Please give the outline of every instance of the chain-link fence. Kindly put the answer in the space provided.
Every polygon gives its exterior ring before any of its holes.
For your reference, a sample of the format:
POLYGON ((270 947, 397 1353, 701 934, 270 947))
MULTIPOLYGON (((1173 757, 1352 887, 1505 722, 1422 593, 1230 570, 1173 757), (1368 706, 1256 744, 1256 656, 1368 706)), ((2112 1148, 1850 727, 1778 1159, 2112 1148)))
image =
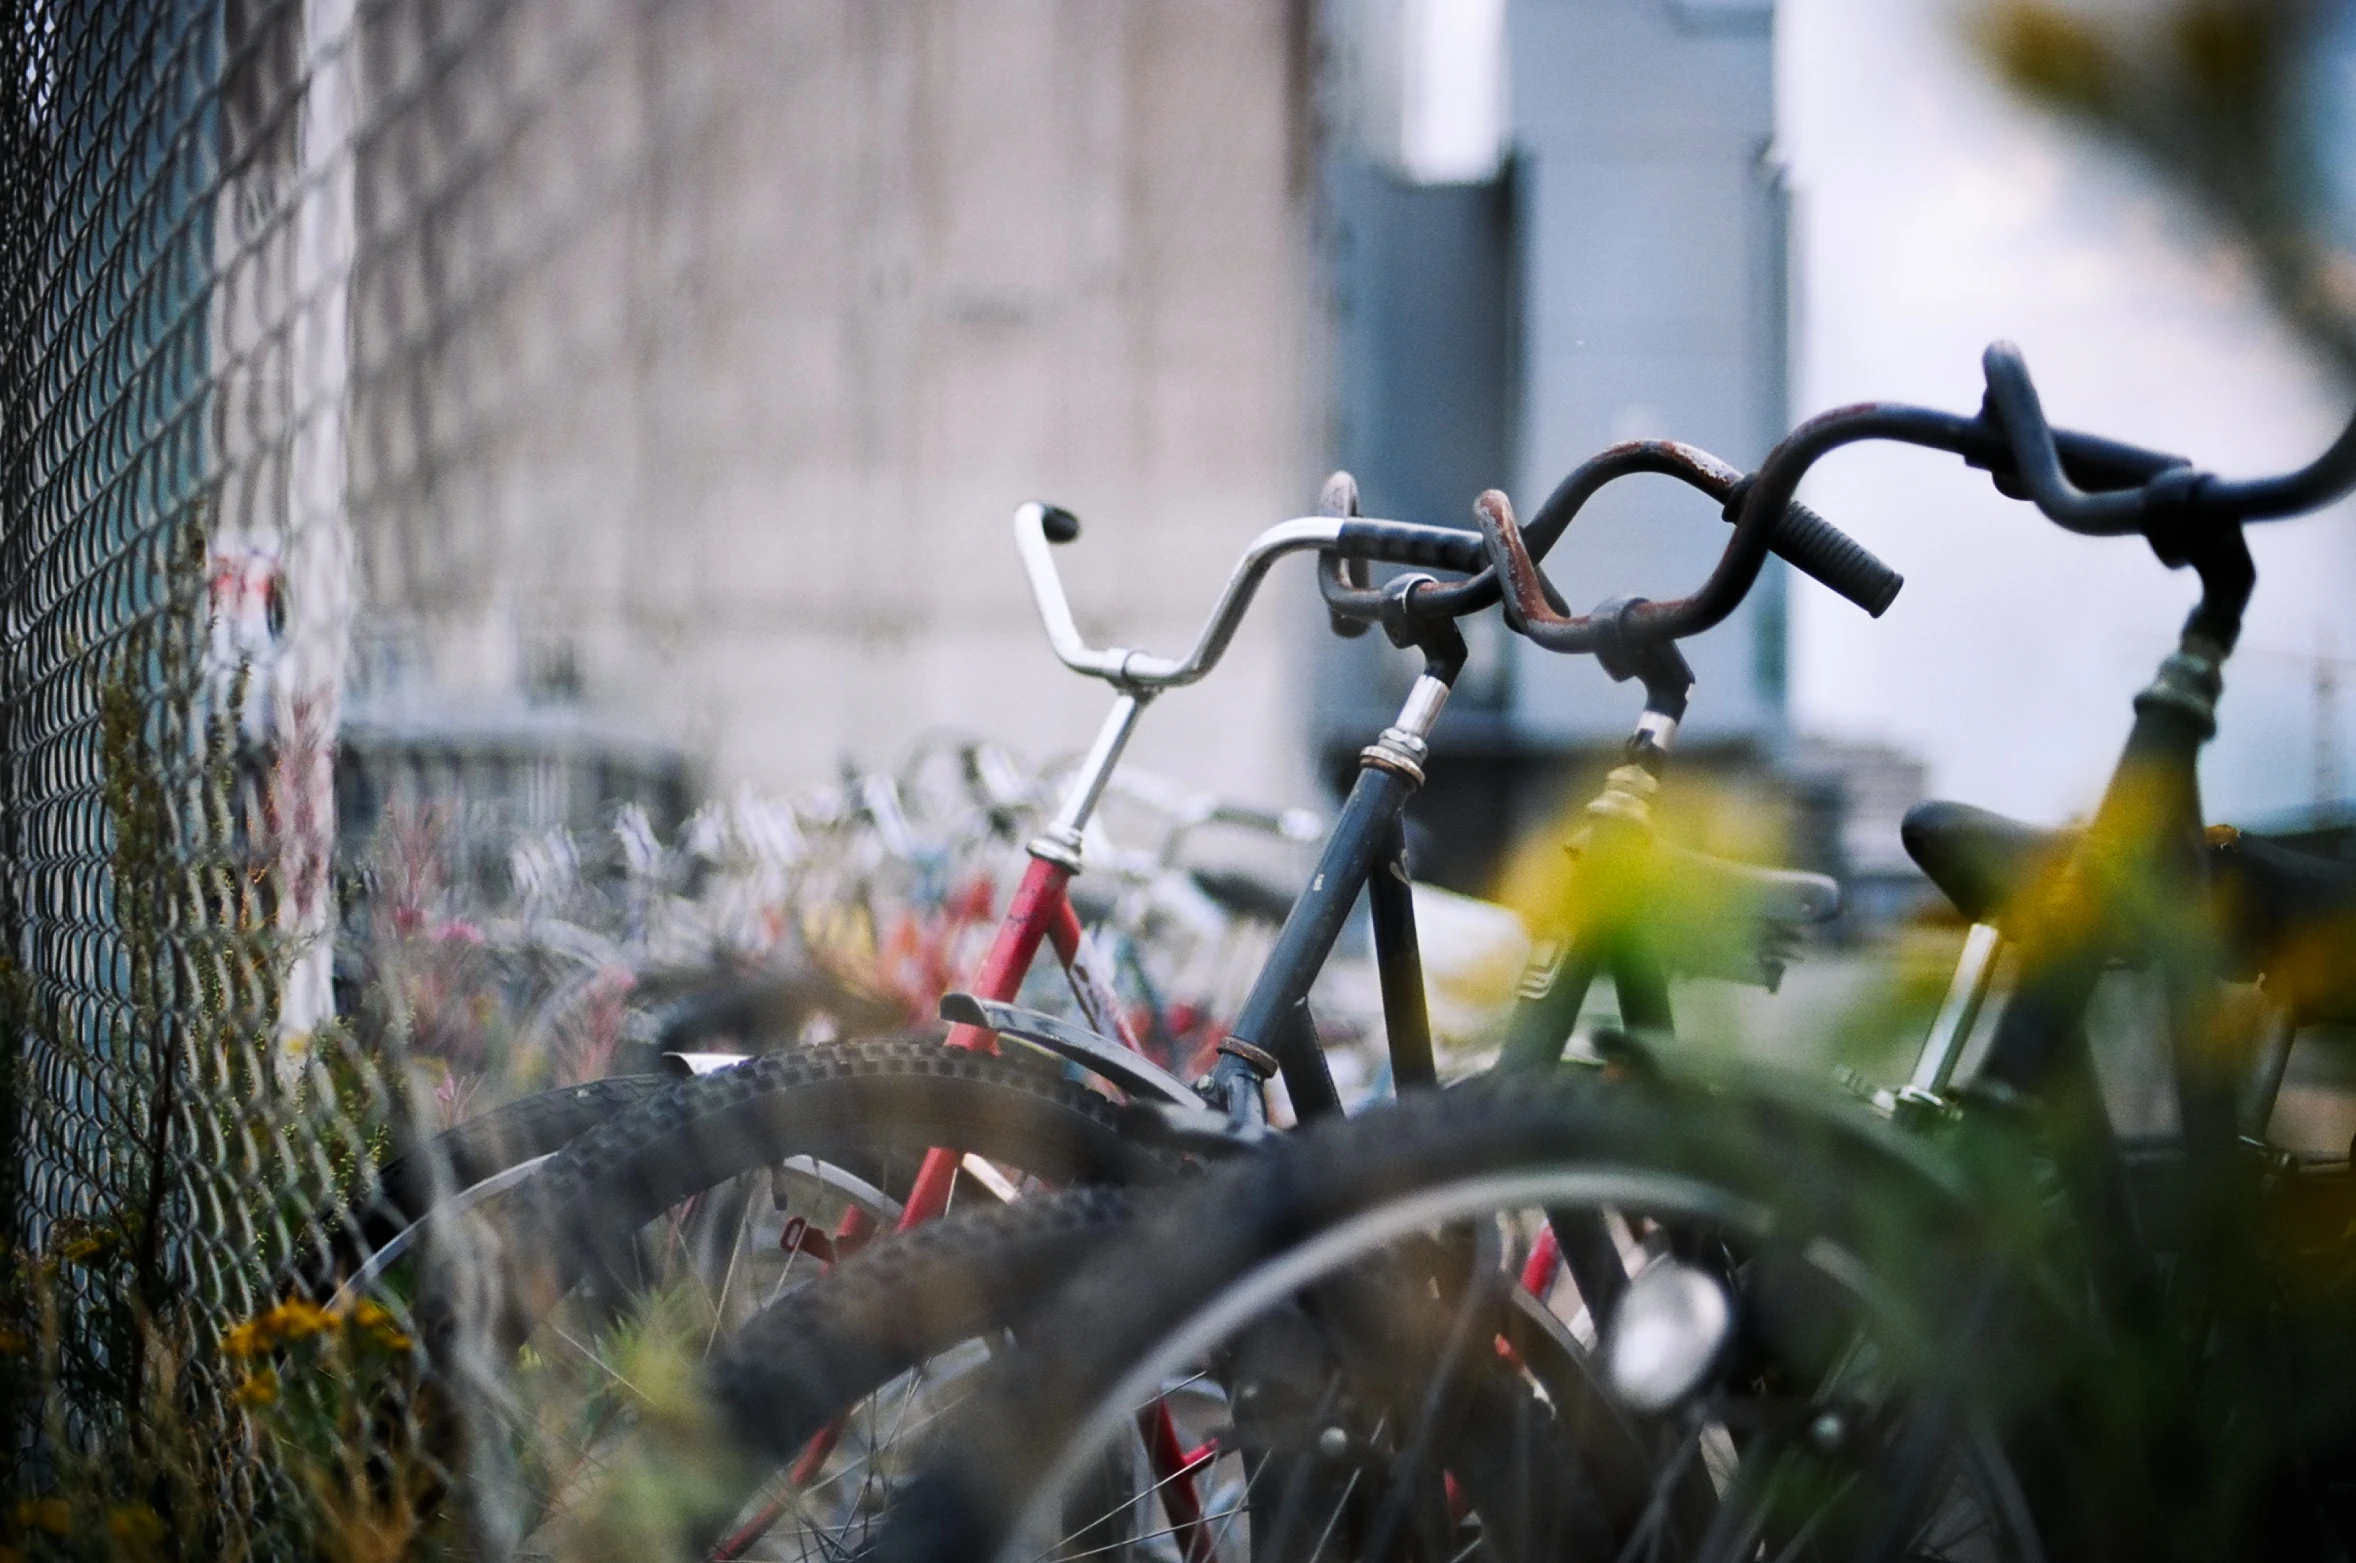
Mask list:
MULTIPOLYGON (((390 1158, 512 1096, 610 1072, 628 1024, 619 995, 661 958, 858 945, 869 1013, 921 1015, 981 920, 968 908, 917 934, 876 895, 972 896, 1028 799, 972 805, 970 752, 938 845, 914 783, 872 777, 799 814, 746 795, 696 813, 696 755, 728 775, 817 785, 847 745, 879 759, 947 720, 1045 753, 1085 739, 1098 692, 1050 671, 1003 540, 1003 516, 1036 489, 1133 519, 1077 570, 1135 640, 1174 641, 1215 586, 1228 549, 1209 538, 1136 571, 1141 550, 1221 515, 1237 540, 1314 492, 1302 311, 1315 43, 1308 0, 1030 8, 1011 30, 994 4, 707 5, 641 0, 18 0, 0 35, 0 975, 6 1247, 0 1261, 0 1377, 7 1430, 0 1555, 393 1555, 415 1542, 424 1493, 465 1487, 406 1388, 409 1321, 288 1284, 339 1239, 337 1213, 390 1158), (572 942, 523 950, 494 914, 528 902, 572 942), (841 536, 850 525, 894 563, 889 604, 841 536), (817 933, 779 912, 799 876, 824 885, 817 933), (824 832, 858 815, 866 845, 827 856, 824 832), (338 1400, 336 1380, 403 1390, 338 1400)), ((1289 719, 1275 658, 1165 724, 1172 755, 1217 741, 1240 756, 1239 791, 1290 789, 1291 751, 1263 742, 1289 719)))
MULTIPOLYGON (((9 1493, 0 1544, 76 1553, 224 1555, 306 1549, 321 1517, 406 1525, 410 1435, 386 1408, 305 1407, 261 1347, 324 1334, 394 1378, 400 1327, 373 1314, 324 1322, 286 1308, 286 1267, 328 1235, 318 1222, 405 1138, 415 1013, 360 1027, 336 1014, 336 874, 359 861, 349 832, 339 842, 337 742, 367 654, 389 662, 419 644, 418 605, 465 599, 490 577, 521 446, 564 429, 630 350, 624 295, 600 285, 621 192, 643 173, 648 144, 599 74, 634 68, 639 14, 623 4, 372 4, 362 0, 25 0, 0 33, 0 298, 8 363, 0 389, 0 595, 7 622, 0 699, 0 863, 5 863, 8 1242, 9 1493), (569 265, 570 285, 520 286, 569 265)), ((379 811, 433 787, 402 768, 365 776, 346 755, 342 790, 379 811)), ((533 749, 537 770, 568 764, 578 744, 533 749)))

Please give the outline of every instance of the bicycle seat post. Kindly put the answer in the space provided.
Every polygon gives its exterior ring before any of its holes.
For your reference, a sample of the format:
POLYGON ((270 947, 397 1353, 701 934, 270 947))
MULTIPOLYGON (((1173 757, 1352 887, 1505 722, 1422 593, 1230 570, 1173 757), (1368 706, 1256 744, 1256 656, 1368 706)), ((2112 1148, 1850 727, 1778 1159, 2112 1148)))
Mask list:
POLYGON ((1982 922, 1971 925, 1947 992, 1924 1043, 1908 1083, 1896 1091, 1892 1099, 1900 1112, 1933 1113, 1944 1109, 1953 1077, 1994 981, 2004 942, 2000 929, 1993 923, 1982 922))

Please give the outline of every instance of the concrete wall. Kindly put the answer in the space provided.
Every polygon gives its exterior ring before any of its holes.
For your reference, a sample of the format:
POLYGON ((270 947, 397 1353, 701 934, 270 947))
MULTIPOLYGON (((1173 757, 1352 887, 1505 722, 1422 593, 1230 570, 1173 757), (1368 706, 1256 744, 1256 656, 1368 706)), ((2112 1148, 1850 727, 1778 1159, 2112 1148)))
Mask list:
MULTIPOLYGON (((1011 508, 1036 494, 1073 507, 1090 531, 1064 558, 1082 627, 1092 637, 1173 650, 1189 638, 1243 540, 1314 503, 1323 423, 1307 234, 1311 163, 1308 0, 695 0, 520 0, 520 4, 382 8, 360 39, 375 124, 359 153, 353 505, 362 589, 353 674, 359 709, 540 699, 688 748, 717 784, 799 785, 829 775, 844 752, 884 762, 928 728, 976 729, 1039 756, 1085 743, 1106 697, 1054 663, 1037 628, 1008 537, 1011 508)), ((1304 778, 1299 679, 1307 568, 1294 565, 1216 675, 1150 714, 1136 751, 1143 761, 1268 797, 1295 797, 1304 778)))

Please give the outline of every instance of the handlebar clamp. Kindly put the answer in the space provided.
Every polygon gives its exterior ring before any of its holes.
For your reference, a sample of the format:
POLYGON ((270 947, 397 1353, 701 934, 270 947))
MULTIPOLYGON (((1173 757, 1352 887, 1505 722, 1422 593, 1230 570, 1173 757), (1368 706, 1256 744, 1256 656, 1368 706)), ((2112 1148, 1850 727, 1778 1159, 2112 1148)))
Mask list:
POLYGON ((1420 650, 1425 656, 1428 670, 1452 685, 1470 653, 1453 614, 1423 612, 1414 601, 1422 591, 1440 585, 1432 576, 1411 572, 1393 579, 1382 589, 1380 622, 1386 636, 1397 648, 1420 650))
POLYGON ((1629 614, 1649 601, 1640 597, 1623 597, 1605 600, 1587 615, 1595 630, 1594 654, 1600 668, 1617 683, 1637 678, 1647 692, 1647 707, 1674 720, 1682 720, 1695 679, 1689 664, 1674 639, 1633 644, 1626 631, 1629 614))
POLYGON ((1435 578, 1422 572, 1409 572, 1395 577, 1382 587, 1379 622, 1386 636, 1397 648, 1408 649, 1417 645, 1424 628, 1424 620, 1416 611, 1413 599, 1419 589, 1437 584, 1435 578))
POLYGON ((1594 655, 1599 666, 1614 682, 1623 682, 1639 674, 1639 650, 1629 643, 1626 623, 1629 613, 1650 600, 1630 595, 1605 600, 1590 611, 1588 617, 1594 629, 1594 655))

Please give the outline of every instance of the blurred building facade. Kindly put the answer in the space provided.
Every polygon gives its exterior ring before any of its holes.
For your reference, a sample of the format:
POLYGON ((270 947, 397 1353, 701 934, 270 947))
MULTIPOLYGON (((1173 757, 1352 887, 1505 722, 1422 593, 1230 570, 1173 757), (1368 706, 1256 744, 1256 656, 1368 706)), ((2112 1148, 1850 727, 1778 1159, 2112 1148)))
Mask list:
MULTIPOLYGON (((1096 0, 914 0, 906 5, 487 1, 362 9, 354 40, 355 139, 348 383, 351 603, 343 730, 420 742, 520 714, 515 730, 603 734, 602 748, 670 747, 711 787, 794 787, 830 776, 844 754, 887 764, 928 729, 986 733, 1038 758, 1086 744, 1107 697, 1050 657, 1015 562, 1007 518, 1035 495, 1070 506, 1090 529, 1063 557, 1075 607, 1090 638, 1171 650, 1189 641, 1244 539, 1313 505, 1323 443, 1311 258, 1313 9, 1308 0, 1103 5, 1096 0)), ((1293 581, 1293 608, 1261 611, 1208 686, 1168 699, 1146 722, 1136 753, 1278 800, 1303 790, 1297 633, 1306 581, 1293 581)))
MULTIPOLYGON (((1006 533, 1016 503, 1046 496, 1081 514, 1087 534, 1061 556, 1084 633, 1100 643, 1183 646, 1248 536, 1307 507, 1326 466, 1350 466, 1373 513, 1461 523, 1478 489, 1505 486, 1528 513, 1573 463, 1615 439, 1670 434, 1752 465, 1785 421, 1785 228, 1775 156, 1770 0, 909 0, 909 4, 491 0, 419 9, 308 0, 229 40, 239 175, 226 192, 229 280, 216 307, 230 448, 284 453, 246 466, 286 494, 231 496, 235 515, 285 514, 284 534, 226 533, 216 574, 279 578, 291 607, 276 691, 282 745, 314 757, 342 738, 346 825, 358 830, 401 788, 506 787, 529 824, 594 820, 619 776, 661 815, 698 791, 802 787, 946 729, 989 735, 1039 759, 1086 742, 1105 697, 1048 655, 1006 533), (1486 158, 1419 159, 1404 142, 1415 29, 1486 13, 1499 92, 1486 158)), ((1388 716, 1411 668, 1376 641, 1331 641, 1301 568, 1287 567, 1212 679, 1157 706, 1135 757, 1248 797, 1293 802, 1339 771, 1388 716)), ((1610 754, 1637 706, 1584 660, 1549 657, 1482 623, 1422 810, 1450 847, 1428 869, 1468 889, 1610 754)), ((1619 485, 1582 517, 1557 566, 1573 601, 1690 591, 1725 540, 1714 506, 1663 479, 1619 485)), ((1783 577, 1775 565, 1736 619, 1689 648, 1700 680, 1687 742, 1704 760, 1757 770, 1785 754, 1783 577)))
MULTIPOLYGON (((1782 433, 1787 417, 1786 201, 1774 151, 1772 0, 1509 0, 1497 41, 1506 73, 1494 168, 1472 179, 1420 179, 1388 116, 1397 100, 1362 80, 1352 96, 1363 117, 1338 146, 1327 176, 1333 235, 1338 447, 1375 512, 1464 524, 1480 488, 1506 488, 1526 518, 1577 462, 1616 440, 1673 436, 1748 469, 1782 433)), ((1589 659, 1556 657, 1509 636, 1483 635, 1457 709, 1443 728, 1426 819, 1448 844, 1448 877, 1478 881, 1484 861, 1553 813, 1627 734, 1642 696, 1611 684, 1589 659)), ((1681 596, 1700 584, 1726 542, 1717 507, 1667 478, 1617 484, 1583 512, 1551 570, 1576 608, 1620 595, 1681 596)), ((1707 762, 1758 771, 1786 754, 1784 572, 1776 563, 1730 622, 1686 646, 1698 683, 1683 742, 1707 762)), ((1320 728, 1328 765, 1343 764, 1404 674, 1376 647, 1328 652, 1320 728)), ((1376 84, 1398 68, 1379 6, 1342 36, 1376 84)))

